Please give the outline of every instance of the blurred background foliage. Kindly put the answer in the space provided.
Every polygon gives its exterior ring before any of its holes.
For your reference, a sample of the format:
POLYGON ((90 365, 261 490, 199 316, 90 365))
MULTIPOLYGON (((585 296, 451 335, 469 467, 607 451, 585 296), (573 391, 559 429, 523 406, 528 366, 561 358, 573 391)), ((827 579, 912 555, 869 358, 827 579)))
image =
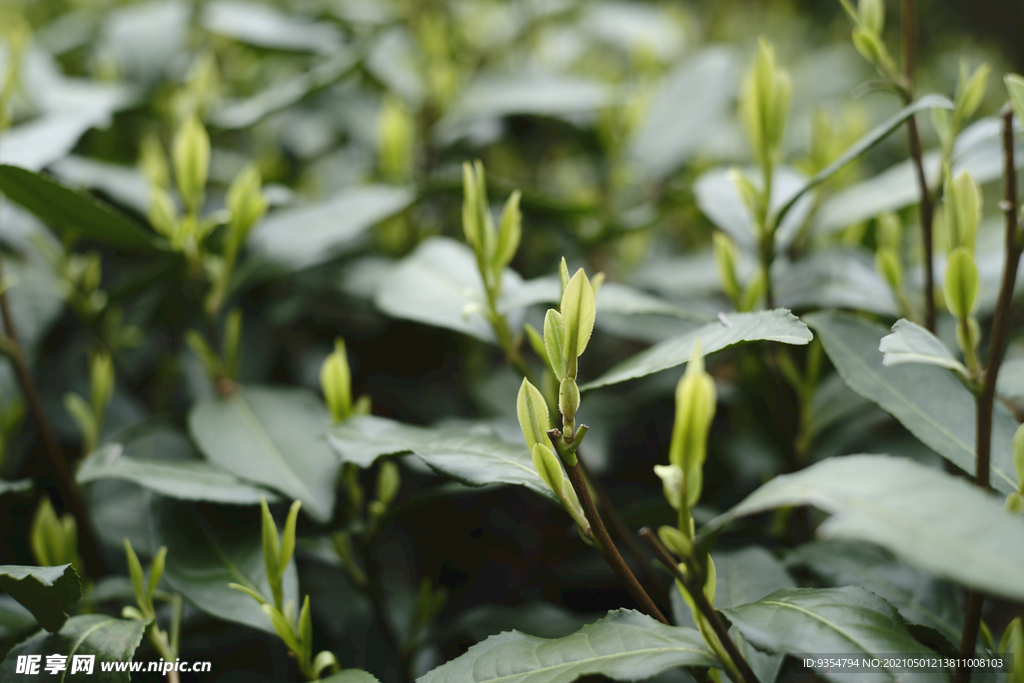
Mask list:
MULTIPOLYGON (((511 267, 527 281, 554 273, 560 258, 662 298, 672 309, 637 315, 599 308, 596 334, 582 377, 592 379, 623 358, 728 309, 710 251, 716 188, 697 181, 713 168, 752 163, 735 111, 739 84, 762 36, 771 40, 794 85, 783 156, 795 173, 812 174, 899 107, 894 98, 871 88, 876 75, 850 44, 850 25, 838 2, 649 2, 356 0, 216 1, 3 0, 2 12, 27 18, 32 37, 13 104, 13 126, 0 143, 0 162, 46 171, 67 184, 84 187, 145 225, 164 154, 181 124, 195 112, 212 139, 206 213, 225 207, 227 187, 249 160, 259 166, 270 211, 254 229, 227 291, 244 316, 239 381, 318 387, 318 370, 339 335, 347 340, 355 395, 370 394, 374 413, 421 425, 479 418, 519 443, 513 405, 519 379, 465 311, 414 312, 394 285, 398 264, 432 236, 461 240, 462 162, 482 159, 493 202, 522 190, 523 241, 511 267)), ((67 391, 89 396, 89 356, 100 349, 112 353, 117 380, 102 429, 107 436, 151 418, 182 425, 190 405, 215 391, 183 333, 204 325, 203 300, 180 263, 57 236, 10 202, 0 208, 0 236, 15 317, 39 378, 44 401, 67 451, 81 446, 80 430, 62 402, 67 391)), ((430 472, 408 463, 405 503, 392 511, 378 554, 395 622, 406 623, 422 576, 447 589, 449 598, 420 654, 424 671, 487 635, 514 626, 541 636, 569 633, 595 613, 629 603, 608 569, 573 536, 563 541, 567 519, 539 498, 511 489, 472 490, 438 483, 430 472)), ((902 130, 821 188, 788 251, 795 280, 779 285, 780 304, 797 310, 844 304, 894 318, 897 302, 872 265, 873 219, 880 210, 900 210, 906 226, 914 224, 916 186, 867 187, 864 181, 908 158, 902 130), (831 249, 856 255, 837 266, 847 278, 826 288, 819 277, 836 267, 803 257, 831 249)), ((712 368, 722 398, 711 441, 703 514, 724 509, 767 478, 789 468, 799 403, 784 384, 759 371, 757 356, 740 351, 712 368)), ((671 516, 650 471, 666 455, 677 369, 588 396, 582 420, 594 424, 588 456, 633 527, 671 516)), ((996 75, 1024 69, 1024 8, 1018 2, 920 2, 917 92, 951 95, 963 58, 972 68, 987 60, 996 75)), ((808 427, 807 461, 886 444, 886 452, 933 457, 882 411, 855 396, 831 374, 815 396, 815 422, 808 427)), ((388 671, 361 600, 311 545, 300 558, 303 587, 313 595, 317 632, 346 665, 388 671)), ((267 634, 210 620, 192 610, 181 651, 216 661, 208 681, 283 680, 288 662, 278 647, 253 648, 267 634)), ((142 489, 126 482, 99 482, 88 491, 109 568, 123 570, 118 548, 125 535, 146 555, 149 529, 142 489)), ((2 476, 51 482, 8 366, 0 380, 2 476)), ((0 507, 0 559, 27 561, 33 498, 0 507)), ((1006 99, 994 76, 978 116, 992 115, 1006 99)), ((781 518, 766 534, 784 545, 800 530, 781 518)), ((898 8, 887 8, 891 52, 898 55, 898 8)), ((460 264, 440 257, 419 267, 451 275, 460 264)), ((919 115, 926 150, 939 144, 926 115, 919 115)), ((911 262, 921 258, 915 230, 906 229, 911 262)))

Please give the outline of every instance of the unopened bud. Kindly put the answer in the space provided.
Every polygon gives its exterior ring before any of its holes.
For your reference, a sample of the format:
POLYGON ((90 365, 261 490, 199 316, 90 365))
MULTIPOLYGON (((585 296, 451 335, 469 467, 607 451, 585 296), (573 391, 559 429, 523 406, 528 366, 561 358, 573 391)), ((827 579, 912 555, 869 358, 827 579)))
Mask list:
POLYGON ((196 214, 200 211, 205 193, 210 157, 210 141, 207 133, 201 122, 194 115, 184 123, 175 136, 173 144, 172 157, 177 184, 182 198, 191 213, 196 214))
POLYGON ((345 420, 351 413, 352 404, 351 391, 351 377, 344 340, 338 337, 335 342, 335 350, 326 358, 321 367, 320 376, 321 389, 335 424, 345 420))
POLYGON ((576 359, 584 352, 592 333, 596 315, 596 299, 591 283, 581 267, 569 281, 562 296, 560 308, 563 324, 562 354, 567 363, 567 376, 576 377, 576 359))
POLYGON ((385 179, 394 182, 405 182, 412 172, 414 156, 415 123, 412 116, 400 99, 391 95, 386 95, 383 100, 378 120, 377 135, 380 170, 385 179))
POLYGON ((538 443, 533 446, 532 452, 533 464, 538 474, 551 490, 561 499, 564 486, 564 475, 558 459, 550 448, 544 444, 538 443))
POLYGON ((679 511, 683 509, 683 486, 684 474, 681 466, 674 465, 654 465, 654 472, 662 481, 665 498, 673 509, 679 511))
POLYGON ((719 276, 724 291, 731 301, 738 303, 740 295, 740 289, 735 270, 735 263, 737 258, 735 245, 725 233, 720 231, 715 231, 713 235, 714 253, 719 276))
POLYGON ((716 392, 713 379, 705 370, 698 340, 695 344, 692 358, 677 386, 676 393, 676 413, 670 450, 670 463, 680 467, 684 475, 684 489, 688 506, 692 507, 699 500, 702 484, 703 465, 705 460, 708 435, 716 405, 716 392))
POLYGON ((973 310, 977 301, 979 286, 979 274, 973 259, 968 251, 961 247, 957 247, 949 256, 947 261, 944 284, 944 293, 947 307, 952 314, 959 320, 967 318, 973 310))
POLYGON ((566 376, 566 361, 563 355, 564 324, 562 315, 554 309, 549 309, 545 315, 543 341, 547 359, 554 374, 561 382, 566 376))
POLYGON ((385 460, 382 464, 378 473, 377 482, 377 492, 376 499, 386 506, 390 505, 399 492, 401 484, 400 472, 396 463, 390 460, 385 460))
POLYGON ((858 13, 859 25, 865 30, 876 36, 880 36, 884 27, 885 9, 882 0, 860 0, 858 6, 858 13))
POLYGON ((263 216, 266 212, 268 203, 261 189, 262 185, 261 174, 255 165, 249 164, 237 175, 229 188, 227 196, 227 207, 230 211, 229 238, 234 249, 238 248, 244 241, 249 231, 263 216))
POLYGON ((550 442, 547 432, 550 428, 547 405, 541 393, 537 388, 524 378, 517 397, 517 416, 528 448, 532 452, 535 445, 539 444, 547 446, 550 442))
POLYGON ((560 382, 559 395, 559 410, 565 419, 569 421, 573 420, 580 404, 580 393, 577 385, 574 379, 567 377, 560 382))
POLYGON ((677 556, 684 559, 691 556, 693 549, 692 541, 683 534, 679 529, 669 526, 661 526, 658 530, 658 536, 664 545, 677 556))
POLYGON ((90 374, 91 406, 94 414, 98 417, 103 414, 112 397, 114 386, 114 368, 112 359, 109 353, 101 351, 95 354, 90 360, 90 374))

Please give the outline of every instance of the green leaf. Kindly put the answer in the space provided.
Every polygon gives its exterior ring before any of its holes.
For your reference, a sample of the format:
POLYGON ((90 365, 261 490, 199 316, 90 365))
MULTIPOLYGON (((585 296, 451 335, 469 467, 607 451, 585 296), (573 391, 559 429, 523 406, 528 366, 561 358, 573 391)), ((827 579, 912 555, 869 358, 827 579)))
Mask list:
POLYGON ((1004 77, 1004 83, 1009 94, 1010 102, 1014 112, 1015 117, 1024 124, 1024 78, 1016 74, 1006 74, 1004 77))
MULTIPOLYGON (((560 310, 563 321, 563 337, 562 354, 568 363, 569 367, 575 369, 576 365, 575 360, 583 353, 591 336, 596 315, 596 303, 593 287, 581 267, 570 280, 562 296, 560 310)), ((575 378, 575 372, 571 372, 572 377, 575 378)))
POLYGON ((4 480, 0 480, 0 496, 10 493, 25 493, 30 491, 34 488, 34 483, 32 479, 21 479, 12 481, 4 480))
POLYGON ((719 321, 708 324, 682 335, 668 339, 615 366, 601 377, 581 386, 581 391, 637 378, 686 363, 691 359, 695 341, 699 338, 704 355, 708 355, 738 343, 762 340, 767 340, 800 345, 808 343, 813 338, 806 326, 785 308, 753 313, 739 313, 720 316, 719 321))
POLYGON ((952 370, 967 378, 969 374, 966 367, 955 359, 940 339, 926 329, 906 319, 900 319, 892 326, 892 333, 880 339, 879 351, 883 354, 882 364, 887 367, 904 364, 917 364, 932 365, 952 370))
POLYGON ((357 669, 344 669, 328 677, 319 679, 320 683, 379 683, 378 679, 371 674, 363 670, 357 669))
POLYGON ((928 572, 982 591, 1014 599, 1024 598, 1024 525, 1004 511, 1002 499, 984 492, 965 481, 907 459, 878 455, 860 455, 829 458, 797 473, 779 476, 765 484, 728 512, 716 518, 701 530, 701 544, 738 518, 778 507, 811 505, 833 515, 816 530, 820 538, 871 542, 888 550, 897 557, 928 572))
POLYGON ((859 139, 830 164, 807 181, 805 185, 793 194, 779 210, 776 214, 776 221, 783 219, 801 197, 812 188, 826 181, 848 164, 865 153, 898 129, 905 121, 918 112, 933 109, 945 109, 952 110, 955 106, 946 97, 935 94, 927 94, 917 99, 877 126, 859 139))
POLYGON ((70 564, 60 566, 48 567, 10 565, 0 566, 0 588, 28 609, 45 629, 52 632, 59 631, 67 618, 66 610, 78 601, 82 592, 80 579, 70 564))
MULTIPOLYGON (((376 295, 375 303, 384 312, 391 316, 454 330, 496 344, 492 326, 482 313, 486 310, 484 288, 473 251, 465 245, 449 238, 435 237, 422 242, 411 255, 400 262, 382 278, 381 286, 376 295)), ((507 268, 502 277, 502 291, 509 291, 519 286, 522 278, 507 268)))
POLYGON ((157 248, 154 237, 112 208, 89 196, 71 189, 40 173, 36 173, 14 166, 0 165, 0 190, 7 198, 23 207, 53 229, 66 236, 87 239, 130 251, 152 252, 157 248))
POLYGON ((181 461, 164 461, 133 458, 125 453, 125 446, 117 443, 109 443, 102 446, 85 458, 78 467, 76 481, 81 484, 104 479, 119 479, 129 481, 166 496, 188 500, 197 500, 240 505, 257 505, 264 494, 270 502, 278 501, 279 497, 263 488, 250 484, 218 466, 201 460, 181 461))
POLYGON ((304 508, 314 519, 324 523, 332 517, 335 499, 334 483, 340 464, 323 438, 332 421, 323 404, 310 392, 304 389, 245 386, 229 398, 211 397, 200 400, 189 412, 189 428, 194 440, 208 459, 244 480, 261 484, 303 502, 304 508))
POLYGON ((148 624, 149 620, 119 619, 103 615, 90 614, 71 617, 57 634, 40 632, 14 647, 0 667, 0 678, 7 683, 30 683, 49 678, 44 669, 48 655, 62 655, 66 657, 67 670, 61 673, 60 680, 69 683, 128 683, 131 679, 128 670, 103 672, 100 663, 115 662, 131 662, 148 624), (28 655, 41 655, 40 670, 36 675, 16 673, 17 657, 28 655), (95 661, 92 673, 79 672, 71 674, 74 655, 94 655, 95 661))
POLYGON ((312 204, 292 206, 270 214, 254 227, 248 241, 250 248, 270 262, 291 271, 298 270, 324 262, 357 246, 360 238, 377 223, 404 210, 414 201, 416 194, 411 188, 401 188, 385 185, 369 185, 347 188, 323 201, 312 204))
POLYGON ((378 417, 354 417, 330 430, 329 442, 345 462, 351 462, 363 468, 369 468, 378 457, 408 452, 412 452, 437 472, 472 486, 480 486, 496 483, 523 485, 557 504, 554 494, 535 471, 530 451, 519 441, 515 444, 506 443, 488 434, 461 428, 426 428, 413 426, 378 417))
MULTIPOLYGON (((247 509, 243 519, 233 512, 230 518, 217 519, 208 514, 204 517, 190 505, 159 499, 153 503, 152 520, 153 551, 165 544, 168 548, 164 576, 167 582, 200 609, 218 618, 275 633, 269 617, 263 612, 259 603, 249 595, 229 588, 228 583, 236 583, 269 598, 272 594, 266 571, 260 534, 252 532, 259 527, 258 509, 247 509)), ((285 601, 298 599, 298 580, 293 560, 283 571, 282 583, 285 601)))
POLYGON ((633 610, 617 610, 608 613, 606 617, 564 638, 544 639, 514 631, 501 633, 471 647, 464 655, 437 668, 417 679, 417 683, 467 683, 543 681, 547 683, 569 683, 588 674, 600 674, 613 680, 634 681, 648 678, 675 667, 720 667, 717 659, 706 649, 700 636, 695 630, 664 625, 633 610))
MULTIPOLYGON (((885 601, 867 590, 856 586, 840 588, 784 588, 755 603, 721 610, 744 637, 758 648, 774 653, 821 653, 876 657, 894 653, 924 653, 929 651, 913 638, 895 609, 885 601)), ((857 674, 857 679, 866 683, 877 681, 935 681, 948 680, 946 675, 933 672, 904 672, 897 676, 886 671, 857 674)), ((823 674, 832 680, 841 681, 848 679, 848 674, 833 674, 823 669, 823 674)))
POLYGON ((802 545, 790 552, 786 559, 789 566, 806 566, 816 575, 833 586, 857 585, 869 590, 893 605, 908 623, 922 624, 937 630, 952 643, 958 643, 961 633, 963 614, 948 584, 937 580, 919 570, 894 560, 882 550, 868 545, 843 542, 811 542, 802 545))
MULTIPOLYGON (((973 395, 950 373, 944 369, 922 365, 883 366, 878 341, 887 334, 886 328, 834 312, 820 312, 804 317, 821 339, 826 352, 847 385, 860 395, 871 400, 892 415, 921 441, 965 471, 973 474, 975 469, 975 403, 973 395)), ((993 422, 991 476, 992 486, 1007 495, 1017 489, 1011 461, 1012 439, 1017 425, 1006 409, 997 403, 993 422)))

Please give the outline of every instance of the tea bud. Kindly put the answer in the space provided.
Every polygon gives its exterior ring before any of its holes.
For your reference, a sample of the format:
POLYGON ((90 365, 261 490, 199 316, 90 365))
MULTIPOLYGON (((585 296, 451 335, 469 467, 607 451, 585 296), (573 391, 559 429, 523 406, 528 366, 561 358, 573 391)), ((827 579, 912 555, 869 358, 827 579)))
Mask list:
POLYGON ((952 179, 947 173, 945 185, 944 217, 949 236, 949 249, 962 248, 972 255, 974 253, 975 237, 982 210, 982 200, 978 186, 966 172, 962 172, 952 179))
POLYGON ((378 473, 377 482, 377 492, 376 499, 386 506, 390 505, 399 492, 401 484, 400 472, 397 464, 390 460, 385 460, 382 464, 378 473))
POLYGON ((229 238, 233 249, 237 249, 244 241, 249 231, 255 223, 259 221, 267 211, 268 203, 261 189, 262 184, 260 171, 255 165, 249 164, 239 172, 229 188, 227 195, 227 207, 230 211, 229 238))
POLYGON ((177 210, 169 193, 161 187, 154 186, 152 192, 148 212, 148 219, 156 232, 171 239, 178 231, 178 223, 177 210))
POLYGON ((665 525, 658 528, 658 536, 662 543, 673 553, 680 558, 686 559, 692 554, 693 546, 691 539, 687 538, 679 529, 665 525))
POLYGON ((560 296, 564 295, 565 290, 569 283, 570 278, 566 261, 564 257, 560 261, 559 267, 560 287, 561 285, 560 296))
POLYGON ((535 445, 540 444, 546 446, 550 443, 547 433, 550 428, 547 405, 540 391, 526 379, 524 378, 517 397, 517 415, 528 448, 532 452, 535 445))
POLYGON ((977 301, 979 286, 979 275, 973 259, 969 253, 962 247, 958 247, 950 254, 947 262, 944 285, 944 292, 947 308, 958 320, 967 318, 973 310, 977 301))
POLYGON ((734 304, 738 302, 740 295, 740 289, 735 270, 735 264, 737 256, 737 249, 731 239, 723 232, 715 230, 713 237, 714 253, 719 276, 724 292, 734 304))
MULTIPOLYGON (((879 249, 884 248, 890 249, 894 251, 898 254, 902 243, 902 225, 900 219, 895 213, 889 212, 884 212, 878 216, 876 227, 876 242, 879 249)), ((935 111, 944 111, 942 110, 932 110, 935 111)))
POLYGON ((677 386, 676 393, 676 412, 669 457, 670 463, 681 468, 683 472, 683 486, 688 506, 692 507, 699 500, 702 484, 702 470, 706 455, 706 444, 716 405, 716 392, 713 379, 705 370, 698 340, 695 344, 693 356, 677 386))
POLYGON ((410 177, 413 167, 414 155, 415 123, 411 114, 399 98, 387 94, 383 100, 378 118, 377 137, 380 170, 383 177, 391 182, 404 182, 410 177))
POLYGON ((522 218, 519 206, 521 194, 517 189, 510 195, 503 209, 499 225, 496 250, 493 265, 495 273, 495 280, 500 282, 501 272, 512 260, 519 246, 521 238, 521 228, 522 218))
POLYGON ((564 328, 563 317, 559 312, 550 308, 545 316, 543 340, 547 358, 553 373, 560 381, 565 378, 567 369, 563 351, 564 328))
POLYGON ((98 418, 102 416, 112 397, 114 386, 114 368, 111 356, 106 352, 98 352, 90 360, 90 372, 91 406, 94 415, 98 418))
POLYGON ((987 84, 991 69, 988 63, 981 63, 971 75, 967 76, 966 62, 962 62, 960 77, 956 91, 955 118, 961 122, 966 120, 973 116, 984 98, 987 88, 987 84))
POLYGON ((351 413, 352 408, 351 385, 351 377, 344 340, 338 337, 335 342, 335 350, 326 358, 321 367, 320 376, 321 389, 335 424, 345 420, 351 413))
POLYGON ((564 477, 561 465, 558 459, 549 447, 544 444, 538 443, 533 446, 532 451, 533 464, 538 474, 550 489, 561 499, 564 487, 564 477))
POLYGON ((571 278, 562 296, 560 308, 564 326, 562 346, 562 354, 567 363, 567 376, 575 378, 576 374, 576 360, 584 351, 591 336, 596 316, 596 306, 595 293, 589 280, 581 267, 571 278))
POLYGON ((740 118, 744 125, 759 164, 763 166, 771 163, 783 136, 790 103, 791 85, 788 75, 777 67, 774 49, 770 43, 763 39, 759 43, 758 53, 753 66, 747 76, 740 98, 740 118))
POLYGON ((210 158, 210 141, 204 125, 193 115, 184 123, 175 136, 173 143, 172 154, 175 176, 180 194, 190 213, 197 214, 202 207, 210 158))
POLYGON ((858 18, 860 27, 866 31, 876 36, 880 36, 884 27, 885 9, 882 0, 860 0, 858 7, 858 18))

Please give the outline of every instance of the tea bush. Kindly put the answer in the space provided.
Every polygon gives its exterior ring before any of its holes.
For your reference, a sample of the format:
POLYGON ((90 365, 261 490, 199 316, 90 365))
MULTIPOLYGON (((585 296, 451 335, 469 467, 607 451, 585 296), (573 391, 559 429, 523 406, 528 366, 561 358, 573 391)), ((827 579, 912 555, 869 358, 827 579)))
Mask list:
POLYGON ((1000 46, 968 41, 969 27, 941 28, 942 8, 868 0, 802 8, 786 3, 367 1, 9 0, 0 5, 0 244, 0 525, 0 680, 312 681, 400 683, 627 681, 1024 681, 1024 430, 1024 368, 1018 276, 1024 236, 1016 176, 1024 84, 1000 46))

